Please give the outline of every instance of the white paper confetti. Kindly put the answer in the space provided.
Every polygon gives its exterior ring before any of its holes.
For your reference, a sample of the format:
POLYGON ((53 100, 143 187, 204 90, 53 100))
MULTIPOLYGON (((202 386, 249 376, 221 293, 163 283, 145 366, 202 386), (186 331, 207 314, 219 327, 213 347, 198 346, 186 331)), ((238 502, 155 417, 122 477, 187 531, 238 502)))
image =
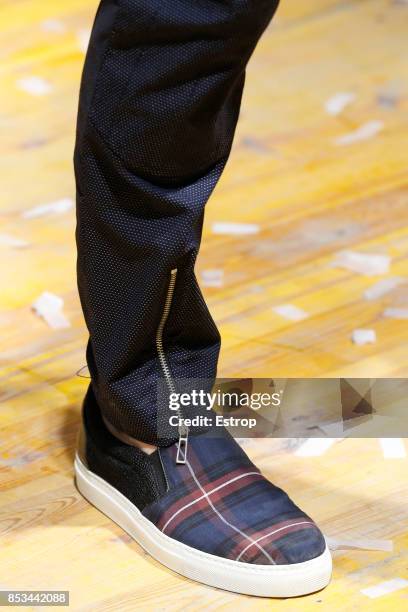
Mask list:
POLYGON ((325 109, 328 114, 334 116, 340 114, 345 107, 355 100, 356 96, 353 92, 339 92, 328 99, 325 104, 325 109))
POLYGON ((398 459, 406 457, 406 452, 403 440, 400 438, 380 438, 380 444, 383 452, 384 458, 389 459, 398 459))
POLYGON ((332 550, 368 550, 389 552, 393 552, 393 544, 392 540, 367 539, 358 537, 345 539, 325 536, 328 547, 332 550))
POLYGON ((26 248, 30 244, 26 241, 18 238, 7 234, 0 234, 0 245, 3 246, 14 248, 26 248))
POLYGON ((351 337, 354 344, 362 346, 362 345, 371 344, 376 342, 376 334, 375 330, 369 329, 357 329, 353 331, 351 337))
POLYGON ((44 319, 51 328, 56 329, 61 329, 70 327, 70 323, 62 311, 64 303, 63 299, 51 292, 45 291, 35 301, 32 305, 32 308, 36 314, 44 319))
POLYGON ((395 308, 391 307, 384 310, 383 315, 384 317, 396 319, 408 319, 408 309, 406 308, 395 308))
POLYGON ((202 285, 206 287, 218 287, 218 288, 223 286, 223 280, 224 274, 223 270, 219 269, 214 269, 210 270, 203 270, 201 274, 202 285))
POLYGON ((64 198, 53 202, 37 206, 22 213, 22 218, 30 219, 44 216, 49 215, 57 215, 62 214, 70 210, 74 205, 74 201, 70 198, 64 198))
POLYGON ((27 76, 29 77, 24 77, 18 80, 17 84, 19 88, 28 93, 35 96, 41 96, 49 94, 53 88, 51 84, 43 78, 35 76, 27 76))
POLYGON ((334 144, 339 146, 343 146, 353 144, 357 142, 366 140, 371 138, 377 135, 384 127, 383 121, 374 120, 366 123, 361 126, 354 131, 343 135, 339 137, 334 140, 334 144))
POLYGON ((391 258, 386 255, 361 253, 353 251, 341 251, 335 255, 334 259, 331 263, 331 266, 334 267, 346 269, 368 276, 378 275, 387 273, 389 269, 391 258))
POLYGON ((377 299, 385 295, 390 292, 395 288, 400 285, 404 283, 404 279, 400 277, 389 277, 391 278, 386 278, 379 281, 364 291, 364 298, 368 300, 372 300, 377 299))
POLYGON ((66 29, 65 25, 61 20, 53 18, 49 18, 41 22, 41 27, 44 31, 48 32, 57 33, 63 33, 66 29))
POLYGON ((336 442, 336 438, 309 438, 296 450, 295 455, 297 456, 304 457, 321 456, 336 442))
POLYGON ((307 312, 300 308, 292 304, 283 304, 272 307, 272 310, 277 314, 281 316, 286 319, 293 321, 300 321, 305 319, 309 316, 307 312))
POLYGON ((89 43, 91 33, 91 29, 82 29, 77 32, 77 39, 80 50, 84 53, 86 54, 89 43))
POLYGON ((224 222, 214 222, 212 225, 212 232, 215 234, 238 235, 250 235, 258 233, 260 229, 258 224, 253 224, 246 223, 224 222))
POLYGON ((400 589, 406 588, 408 585, 408 581, 404 579, 398 577, 393 579, 379 583, 376 585, 361 590, 360 592, 370 598, 377 598, 384 595, 388 594, 400 589))

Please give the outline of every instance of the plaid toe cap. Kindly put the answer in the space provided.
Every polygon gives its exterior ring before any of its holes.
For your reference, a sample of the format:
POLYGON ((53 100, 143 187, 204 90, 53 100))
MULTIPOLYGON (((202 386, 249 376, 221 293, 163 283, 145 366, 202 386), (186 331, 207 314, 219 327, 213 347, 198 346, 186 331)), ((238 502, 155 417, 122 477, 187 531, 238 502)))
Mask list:
POLYGON ((252 564, 289 564, 300 563, 317 557, 323 553, 326 545, 323 535, 312 520, 295 505, 284 491, 270 483, 248 459, 233 453, 219 461, 214 461, 215 454, 207 454, 213 458, 204 462, 191 448, 188 463, 176 466, 173 455, 174 450, 168 449, 162 460, 171 484, 169 491, 157 501, 145 508, 142 513, 159 529, 168 536, 198 550, 224 558, 252 564))
POLYGON ((308 516, 304 515, 278 523, 272 524, 263 530, 264 534, 257 533, 253 543, 243 541, 240 545, 241 551, 235 559, 243 562, 255 564, 266 564, 271 563, 280 565, 301 563, 316 558, 324 552, 326 545, 323 535, 313 521, 308 516))

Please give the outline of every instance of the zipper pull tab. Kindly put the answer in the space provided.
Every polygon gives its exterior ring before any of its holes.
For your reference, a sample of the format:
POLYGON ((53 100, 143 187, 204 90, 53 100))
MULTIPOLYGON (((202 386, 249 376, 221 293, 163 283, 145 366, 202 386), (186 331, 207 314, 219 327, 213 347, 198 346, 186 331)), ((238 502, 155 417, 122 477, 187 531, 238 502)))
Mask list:
POLYGON ((181 425, 179 429, 179 435, 177 452, 176 459, 176 464, 186 464, 187 460, 188 436, 189 430, 185 425, 181 425))

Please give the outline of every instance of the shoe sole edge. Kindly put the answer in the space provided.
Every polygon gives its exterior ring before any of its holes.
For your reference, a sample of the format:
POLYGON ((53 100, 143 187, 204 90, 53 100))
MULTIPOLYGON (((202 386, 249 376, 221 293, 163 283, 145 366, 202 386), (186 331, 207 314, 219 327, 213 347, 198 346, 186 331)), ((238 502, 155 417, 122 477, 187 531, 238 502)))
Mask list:
POLYGON ((309 594, 324 588, 330 581, 332 569, 331 555, 327 547, 321 555, 311 560, 296 564, 284 565, 257 565, 221 558, 199 550, 177 541, 164 534, 147 519, 127 498, 111 485, 88 469, 76 454, 74 465, 76 485, 79 491, 88 501, 122 528, 151 556, 170 569, 186 577, 210 586, 238 593, 266 597, 278 597, 285 598, 309 594))

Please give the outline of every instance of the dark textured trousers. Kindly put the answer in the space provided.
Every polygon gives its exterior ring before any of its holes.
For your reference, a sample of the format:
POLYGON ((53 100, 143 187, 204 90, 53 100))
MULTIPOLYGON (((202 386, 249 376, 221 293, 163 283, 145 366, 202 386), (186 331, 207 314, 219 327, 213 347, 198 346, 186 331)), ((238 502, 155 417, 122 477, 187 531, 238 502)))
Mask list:
POLYGON ((146 442, 157 443, 157 383, 163 379, 211 379, 215 376, 220 343, 219 333, 207 309, 194 274, 194 266, 201 239, 204 207, 222 172, 229 154, 239 111, 247 63, 259 38, 276 9, 277 0, 102 0, 96 16, 82 78, 74 159, 77 190, 77 267, 80 298, 89 334, 87 360, 92 380, 92 389, 106 419, 119 429, 146 442))

